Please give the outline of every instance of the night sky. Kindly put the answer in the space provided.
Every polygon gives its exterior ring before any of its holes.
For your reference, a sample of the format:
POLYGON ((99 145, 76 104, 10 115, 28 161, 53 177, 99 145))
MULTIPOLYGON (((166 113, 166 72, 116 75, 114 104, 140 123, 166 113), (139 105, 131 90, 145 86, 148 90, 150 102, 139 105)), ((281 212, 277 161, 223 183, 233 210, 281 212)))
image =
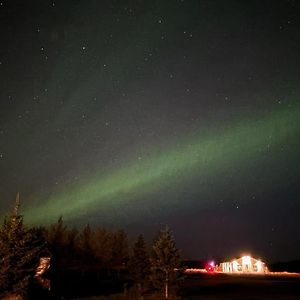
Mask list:
POLYGON ((69 225, 91 224, 113 228, 124 228, 133 239, 138 233, 144 233, 149 241, 161 226, 169 224, 186 259, 235 256, 245 251, 266 260, 287 260, 300 258, 300 158, 300 103, 300 2, 289 0, 228 0, 224 1, 210 0, 165 0, 60 0, 56 1, 36 0, 0 0, 0 215, 5 215, 12 209, 16 193, 20 192, 23 213, 27 222, 33 224, 49 224, 56 221, 61 214, 69 225))

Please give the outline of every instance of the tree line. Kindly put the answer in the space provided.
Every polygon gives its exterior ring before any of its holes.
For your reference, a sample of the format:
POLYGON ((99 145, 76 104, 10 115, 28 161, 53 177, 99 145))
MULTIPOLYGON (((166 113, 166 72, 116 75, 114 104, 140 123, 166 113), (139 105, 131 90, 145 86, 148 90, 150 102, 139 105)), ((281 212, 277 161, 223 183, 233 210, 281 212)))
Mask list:
POLYGON ((33 282, 35 282, 37 268, 41 257, 50 257, 51 261, 50 271, 70 270, 84 272, 91 270, 104 270, 107 277, 111 271, 115 274, 126 274, 127 282, 125 288, 130 288, 130 292, 140 299, 147 293, 160 293, 167 300, 182 276, 180 269, 181 261, 180 252, 177 248, 172 233, 168 227, 161 229, 151 245, 147 247, 143 234, 139 235, 133 244, 129 243, 128 236, 124 230, 111 230, 100 227, 92 227, 88 224, 81 229, 68 227, 61 216, 56 223, 47 227, 42 226, 38 227, 26 226, 23 221, 23 217, 19 211, 20 204, 17 196, 16 204, 12 213, 5 218, 0 228, 0 299, 14 295, 22 299, 28 299, 29 292, 33 282))

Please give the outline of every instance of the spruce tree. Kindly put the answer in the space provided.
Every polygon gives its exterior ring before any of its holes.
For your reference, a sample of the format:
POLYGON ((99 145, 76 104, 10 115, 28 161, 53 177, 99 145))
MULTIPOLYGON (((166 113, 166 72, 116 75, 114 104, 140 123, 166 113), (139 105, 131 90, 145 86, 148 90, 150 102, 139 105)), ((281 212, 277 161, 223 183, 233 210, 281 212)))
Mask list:
POLYGON ((27 229, 23 223, 23 216, 19 214, 19 196, 17 195, 15 208, 12 214, 5 218, 3 224, 0 228, 0 298, 6 294, 13 294, 26 297, 30 280, 34 277, 39 261, 39 254, 43 247, 43 242, 38 238, 37 233, 34 229, 27 229))
POLYGON ((112 253, 111 264, 112 267, 123 268, 127 263, 129 258, 129 254, 128 237, 124 230, 119 230, 113 234, 112 239, 111 249, 112 253))
POLYGON ((51 260, 51 264, 54 270, 56 271, 69 263, 69 259, 68 253, 66 248, 67 232, 67 227, 64 223, 62 216, 60 216, 57 222, 50 227, 46 232, 46 238, 48 247, 53 256, 51 260))
POLYGON ((143 294, 149 283, 150 271, 150 263, 149 256, 147 252, 146 246, 143 235, 139 235, 134 245, 133 250, 132 256, 130 259, 129 266, 129 270, 132 277, 134 281, 135 286, 137 287, 139 296, 142 297, 143 294))
POLYGON ((153 244, 151 257, 152 281, 153 284, 157 289, 164 290, 164 293, 166 300, 169 296, 169 292, 170 286, 174 285, 178 279, 179 275, 178 271, 180 267, 181 262, 179 250, 176 247, 175 241, 170 230, 167 226, 166 228, 160 231, 158 235, 153 244))
POLYGON ((80 244, 82 255, 82 259, 85 264, 93 263, 95 260, 95 253, 93 245, 93 241, 94 233, 91 228, 89 224, 87 224, 83 229, 81 234, 80 237, 80 244))

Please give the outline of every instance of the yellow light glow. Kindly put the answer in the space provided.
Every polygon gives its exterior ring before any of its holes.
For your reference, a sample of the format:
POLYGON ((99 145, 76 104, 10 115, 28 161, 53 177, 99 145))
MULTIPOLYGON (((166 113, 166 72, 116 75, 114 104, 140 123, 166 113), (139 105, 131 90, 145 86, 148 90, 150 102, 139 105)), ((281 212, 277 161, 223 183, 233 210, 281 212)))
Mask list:
POLYGON ((265 273, 267 269, 265 263, 260 260, 255 259, 248 255, 245 255, 241 257, 228 262, 221 263, 222 268, 222 272, 229 273, 247 273, 249 274, 254 273, 265 273))
POLYGON ((261 272, 262 270, 262 262, 261 261, 257 261, 256 264, 257 268, 257 272, 261 272))
POLYGON ((233 261, 232 262, 233 270, 236 272, 238 272, 238 265, 239 265, 237 261, 235 260, 233 261))
POLYGON ((245 265, 251 265, 251 257, 249 256, 243 256, 242 259, 242 264, 245 265))

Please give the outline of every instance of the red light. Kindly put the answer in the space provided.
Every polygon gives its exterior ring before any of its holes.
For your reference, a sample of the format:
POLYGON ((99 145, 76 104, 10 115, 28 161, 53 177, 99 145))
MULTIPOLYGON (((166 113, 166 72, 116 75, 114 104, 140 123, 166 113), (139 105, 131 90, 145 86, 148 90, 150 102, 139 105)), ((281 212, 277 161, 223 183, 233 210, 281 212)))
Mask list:
POLYGON ((206 271, 209 273, 214 273, 215 269, 215 264, 212 260, 211 262, 208 262, 205 267, 206 271))

